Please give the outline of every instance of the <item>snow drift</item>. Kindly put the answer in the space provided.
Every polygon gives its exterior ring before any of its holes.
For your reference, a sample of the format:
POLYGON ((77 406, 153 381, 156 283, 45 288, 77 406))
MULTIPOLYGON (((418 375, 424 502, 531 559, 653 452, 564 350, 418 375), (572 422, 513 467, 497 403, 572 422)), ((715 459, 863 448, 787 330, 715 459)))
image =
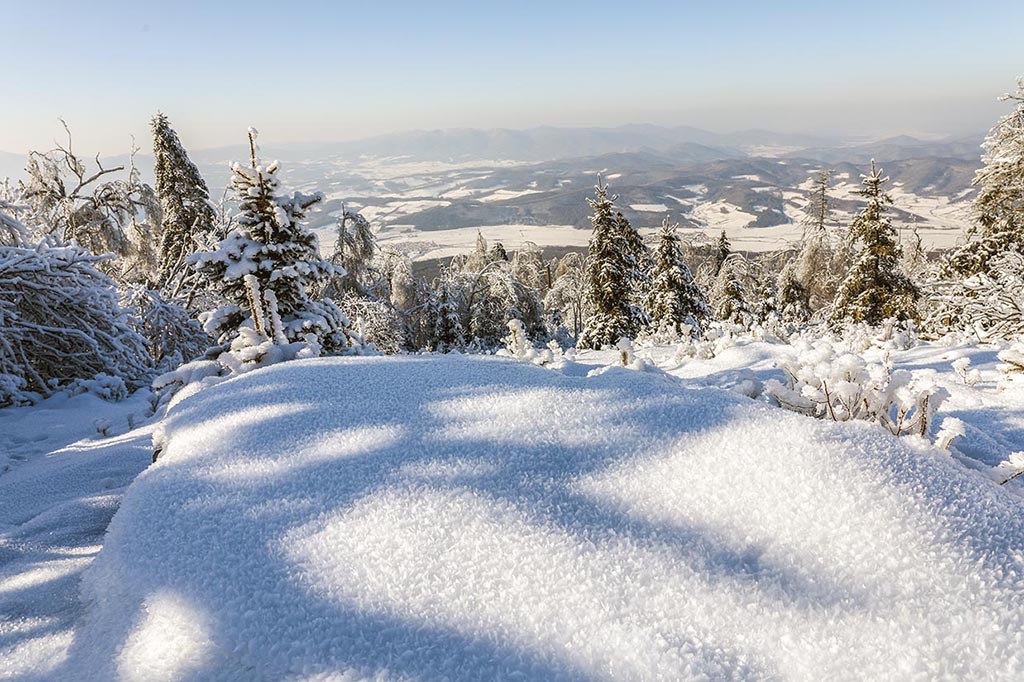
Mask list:
POLYGON ((871 679, 1021 679, 1024 671, 1024 515, 1019 500, 939 453, 916 451, 868 424, 829 424, 760 405, 718 389, 686 389, 666 375, 615 368, 587 379, 498 358, 430 357, 308 359, 253 372, 183 399, 167 416, 162 459, 134 481, 111 525, 104 548, 86 575, 82 591, 91 605, 65 666, 76 678, 102 680, 244 680, 871 679))

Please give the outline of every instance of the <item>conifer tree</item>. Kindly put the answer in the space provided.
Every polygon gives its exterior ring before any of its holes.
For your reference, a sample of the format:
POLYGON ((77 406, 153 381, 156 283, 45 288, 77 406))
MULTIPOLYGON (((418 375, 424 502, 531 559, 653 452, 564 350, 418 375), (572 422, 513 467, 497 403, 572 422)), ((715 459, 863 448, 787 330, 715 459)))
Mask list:
POLYGON ((804 228, 804 239, 814 236, 827 237, 828 227, 832 213, 832 205, 828 193, 831 183, 833 171, 828 169, 822 169, 815 174, 811 181, 811 185, 808 195, 808 204, 805 210, 805 215, 801 223, 804 228))
POLYGON ((359 212, 348 210, 343 206, 341 215, 337 221, 337 236, 331 261, 342 268, 346 273, 331 287, 331 291, 351 291, 363 296, 367 295, 366 281, 376 249, 376 242, 370 223, 359 212))
POLYGON ((676 337, 682 336, 686 327, 692 337, 700 337, 710 313, 704 293, 695 282, 692 272, 685 262, 677 230, 679 225, 671 223, 666 216, 662 225, 656 250, 647 310, 651 318, 652 331, 659 334, 670 334, 676 337))
POLYGON ((442 352, 448 352, 464 345, 464 333, 459 314, 457 301, 447 276, 440 282, 436 295, 431 304, 432 346, 435 350, 442 352))
POLYGON ((992 257, 1010 250, 1024 254, 1024 79, 1018 79, 1016 94, 1006 94, 1000 99, 1016 103, 1014 111, 1002 118, 990 131, 983 144, 983 167, 977 171, 973 183, 980 188, 973 206, 977 223, 970 236, 974 238, 953 253, 944 265, 944 275, 970 276, 980 272, 989 273, 992 257))
POLYGON ((775 278, 768 276, 763 276, 758 279, 756 290, 756 302, 754 312, 754 317, 757 323, 762 325, 771 321, 780 319, 779 291, 775 278))
POLYGON ((318 345, 325 351, 338 351, 348 346, 347 319, 331 299, 313 300, 310 295, 329 277, 337 274, 340 268, 321 258, 315 235, 302 224, 308 210, 322 200, 322 194, 279 196, 278 162, 263 165, 257 155, 256 130, 250 129, 250 166, 233 165, 232 186, 239 200, 239 215, 234 228, 212 251, 197 254, 191 259, 195 267, 230 304, 203 316, 207 333, 226 341, 242 326, 249 324, 259 332, 276 328, 278 320, 264 318, 262 297, 275 299, 268 316, 279 318, 281 329, 274 335, 291 341, 304 340, 307 334, 315 334, 318 345))
POLYGON ((777 282, 779 310, 781 318, 784 322, 799 324, 806 322, 810 317, 811 313, 809 300, 810 296, 807 290, 796 276, 796 260, 791 260, 782 268, 777 282))
POLYGON ((716 319, 736 324, 749 325, 751 314, 746 283, 749 278, 749 263, 741 253, 730 253, 723 262, 720 267, 711 292, 711 301, 713 313, 716 319))
POLYGON ((154 153, 155 191, 160 204, 162 235, 157 275, 158 286, 170 286, 173 290, 184 273, 187 258, 202 247, 202 238, 213 233, 216 220, 216 213, 210 201, 208 188, 195 165, 189 158, 176 133, 163 113, 158 113, 151 121, 154 153))
MULTIPOLYGON (((832 174, 832 170, 821 170, 812 179, 808 199, 808 204, 802 224, 804 229, 799 252, 793 267, 792 275, 806 294, 806 302, 809 310, 818 311, 833 301, 838 283, 832 265, 835 257, 830 241, 829 227, 832 213, 831 202, 828 195, 832 174)), ((787 283, 791 294, 795 294, 796 290, 792 288, 792 283, 787 283)))
POLYGON ((916 318, 916 303, 919 296, 918 290, 902 270, 901 250, 897 242, 897 233, 885 211, 893 203, 891 198, 882 187, 888 180, 872 160, 871 173, 862 176, 863 188, 856 192, 867 200, 867 205, 854 219, 850 228, 852 234, 862 246, 856 261, 839 289, 832 314, 833 321, 837 322, 847 320, 877 325, 889 318, 904 320, 916 318))
POLYGON ((728 258, 731 252, 731 245, 727 237, 725 230, 723 230, 716 244, 715 256, 713 274, 717 277, 723 265, 728 258))
POLYGON ((578 341, 580 348, 596 348, 614 344, 622 337, 633 338, 646 322, 647 316, 634 299, 638 285, 645 277, 640 268, 638 253, 643 247, 639 236, 625 218, 614 211, 614 199, 608 196, 606 186, 598 184, 595 199, 587 199, 593 210, 591 218, 593 233, 590 241, 586 277, 586 297, 589 313, 578 341))

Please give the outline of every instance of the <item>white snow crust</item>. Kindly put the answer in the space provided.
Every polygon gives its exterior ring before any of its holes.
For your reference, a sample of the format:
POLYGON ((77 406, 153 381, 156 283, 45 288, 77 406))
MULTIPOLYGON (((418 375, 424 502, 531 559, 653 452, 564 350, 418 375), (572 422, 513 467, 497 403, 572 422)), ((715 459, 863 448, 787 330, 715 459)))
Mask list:
POLYGON ((508 359, 452 355, 314 359, 260 369, 187 397, 172 408, 164 424, 162 458, 132 483, 82 584, 87 611, 53 680, 637 680, 740 679, 849 680, 1024 679, 1024 517, 1019 498, 938 451, 914 449, 868 424, 817 421, 662 373, 614 367, 593 375, 568 361, 559 372, 508 359))

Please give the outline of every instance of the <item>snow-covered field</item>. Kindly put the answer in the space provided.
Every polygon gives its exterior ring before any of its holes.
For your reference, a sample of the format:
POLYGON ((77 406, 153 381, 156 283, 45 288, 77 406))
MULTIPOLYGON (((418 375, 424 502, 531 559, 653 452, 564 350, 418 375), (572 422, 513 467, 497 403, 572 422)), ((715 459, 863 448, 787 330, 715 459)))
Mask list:
POLYGON ((936 382, 953 394, 940 411, 966 423, 958 457, 889 435, 873 424, 821 422, 750 399, 788 346, 740 338, 709 359, 680 358, 671 346, 642 349, 646 369, 622 368, 613 352, 587 352, 544 369, 510 358, 452 355, 334 358, 285 363, 244 375, 180 400, 161 423, 141 423, 148 395, 109 405, 89 396, 52 399, 37 407, 0 410, 0 443, 9 466, 0 476, 0 679, 150 680, 847 679, 1021 679, 1024 674, 1024 501, 1018 481, 1000 488, 985 470, 1024 447, 1024 389, 998 386, 996 348, 926 344, 887 355, 898 368, 937 371, 936 382), (978 382, 968 387, 950 366, 956 358, 970 357, 978 382), (153 430, 164 449, 158 463, 148 468, 153 430), (108 437, 96 432, 96 418, 109 421, 108 437), (120 502, 104 541, 101 531, 120 502))

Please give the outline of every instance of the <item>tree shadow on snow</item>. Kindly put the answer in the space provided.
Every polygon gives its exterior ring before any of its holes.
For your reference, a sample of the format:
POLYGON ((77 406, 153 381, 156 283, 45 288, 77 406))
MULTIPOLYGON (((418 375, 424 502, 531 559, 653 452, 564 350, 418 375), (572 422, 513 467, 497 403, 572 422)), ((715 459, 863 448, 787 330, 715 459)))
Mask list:
MULTIPOLYGON (((491 465, 481 473, 418 481, 438 491, 471 489, 485 499, 500 500, 526 512, 531 523, 557 528, 583 545, 626 536, 639 545, 675 557, 712 585, 739 582, 778 602, 780 609, 826 609, 858 603, 858 590, 812 572, 797 574, 764 558, 765 547, 735 539, 716 529, 649 522, 572 491, 575 480, 644 454, 628 439, 612 442, 599 436, 605 433, 641 433, 650 444, 722 426, 743 401, 720 394, 704 407, 683 389, 675 396, 651 381, 623 389, 614 376, 598 381, 574 378, 508 361, 432 356, 289 363, 237 379, 186 399, 171 413, 168 428, 219 415, 224 427, 202 448, 229 451, 237 460, 319 446, 315 436, 329 431, 390 428, 393 436, 331 457, 298 461, 251 478, 169 455, 135 483, 111 529, 119 554, 103 558, 111 571, 100 576, 128 581, 136 601, 133 614, 103 614, 105 603, 94 604, 90 619, 101 618, 115 627, 79 630, 65 666, 51 677, 57 680, 101 659, 109 667, 92 671, 93 679, 115 679, 115 662, 134 622, 143 617, 143 598, 166 589, 203 608, 215 654, 193 679, 279 679, 298 672, 287 668, 293 658, 314 673, 354 669, 368 674, 381 670, 422 680, 537 679, 587 679, 608 674, 581 669, 568 654, 553 654, 495 634, 461 632, 453 627, 358 607, 312 594, 281 547, 283 538, 317 517, 341 514, 376 491, 409 483, 409 468, 430 463, 482 459, 491 465), (484 403, 493 391, 503 392, 506 407, 541 390, 569 404, 585 391, 608 410, 594 416, 591 441, 574 444, 547 433, 531 438, 507 438, 484 403), (445 433, 466 426, 456 410, 446 417, 453 400, 468 410, 480 401, 479 428, 445 433), (256 669, 250 652, 279 651, 280 669, 256 669), (229 561, 209 561, 208 554, 224 558, 225 545, 242 550, 229 561), (273 632, 258 628, 257 620, 281 623, 273 632)), ((704 642, 714 654, 707 667, 750 678, 773 677, 773 671, 752 666, 750 652, 731 650, 727 643, 704 642)))

